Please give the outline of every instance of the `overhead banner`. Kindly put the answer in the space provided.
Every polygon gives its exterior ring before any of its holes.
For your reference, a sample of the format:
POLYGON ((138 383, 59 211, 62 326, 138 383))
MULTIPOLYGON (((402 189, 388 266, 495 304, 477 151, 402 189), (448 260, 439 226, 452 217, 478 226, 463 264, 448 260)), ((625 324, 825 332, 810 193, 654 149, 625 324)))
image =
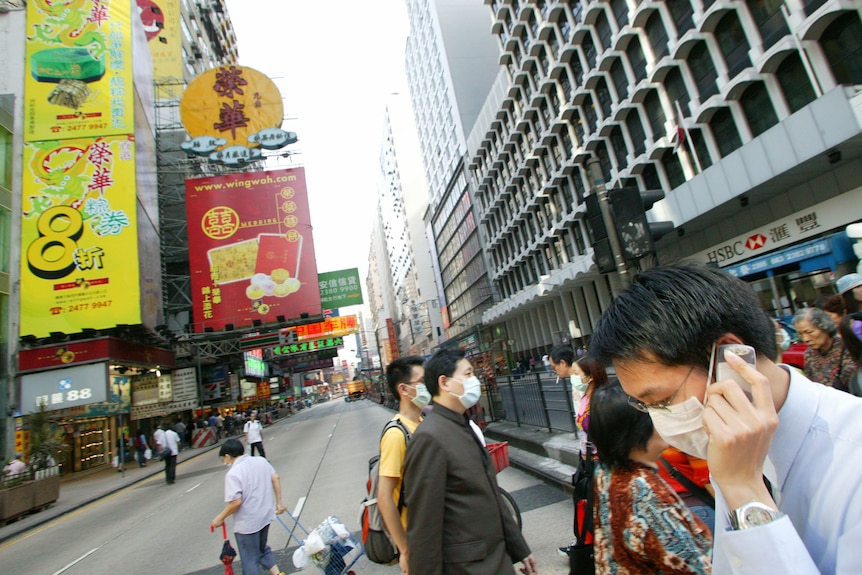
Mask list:
POLYGON ((48 336, 52 332, 76 333, 85 328, 106 329, 121 324, 141 324, 136 212, 134 143, 131 137, 105 137, 47 142, 32 142, 25 144, 21 236, 21 309, 20 335, 48 336))
POLYGON ((201 332, 206 328, 222 330, 230 324, 237 328, 252 326, 255 320, 263 324, 300 318, 302 314, 320 315, 321 308, 311 223, 303 168, 241 174, 186 180, 186 197, 190 269, 194 310, 194 331, 201 332))
POLYGON ((336 308, 363 304, 359 273, 357 268, 319 273, 318 280, 321 297, 321 304, 328 308, 336 308))
POLYGON ((181 17, 179 0, 136 0, 137 6, 152 56, 153 66, 153 76, 157 78, 164 77, 183 79, 184 75, 183 53, 181 39, 181 17))
POLYGON ((59 1, 51 0, 33 0, 27 3, 27 25, 25 55, 24 141, 40 141, 106 135, 130 134, 134 132, 133 111, 131 1, 91 0, 59 1))

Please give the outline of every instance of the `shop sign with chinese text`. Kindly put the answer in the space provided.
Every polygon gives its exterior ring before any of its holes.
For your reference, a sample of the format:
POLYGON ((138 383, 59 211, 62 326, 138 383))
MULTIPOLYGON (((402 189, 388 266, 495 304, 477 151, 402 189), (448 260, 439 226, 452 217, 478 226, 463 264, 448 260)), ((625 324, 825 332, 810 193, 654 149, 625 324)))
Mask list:
POLYGON ((263 323, 275 323, 280 315, 287 319, 299 318, 301 314, 320 315, 321 308, 311 224, 303 168, 240 174, 186 180, 186 197, 190 267, 194 310, 194 330, 201 333, 207 327, 222 331, 229 323, 238 328, 251 326, 256 319, 263 323))
POLYGON ((281 346, 276 346, 271 349, 272 354, 277 357, 312 352, 321 350, 339 348, 343 343, 342 337, 333 337, 317 340, 288 344, 281 346))
POLYGON ((28 296, 21 299, 20 335, 48 336, 50 332, 77 333, 84 328, 103 329, 122 324, 137 324, 141 322, 136 210, 134 142, 130 136, 26 143, 24 149, 23 202, 21 228, 21 291, 28 296))
POLYGON ((361 285, 357 268, 336 271, 319 273, 318 278, 321 297, 321 303, 324 307, 335 308, 344 307, 352 305, 359 305, 363 304, 361 285))

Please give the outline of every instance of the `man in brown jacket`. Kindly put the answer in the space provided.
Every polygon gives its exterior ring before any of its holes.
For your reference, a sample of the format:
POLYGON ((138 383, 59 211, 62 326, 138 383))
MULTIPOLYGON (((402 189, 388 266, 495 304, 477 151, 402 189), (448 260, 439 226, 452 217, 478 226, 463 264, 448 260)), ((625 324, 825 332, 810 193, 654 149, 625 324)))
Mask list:
POLYGON ((499 495, 494 468, 486 451, 472 430, 464 413, 481 397, 481 386, 463 352, 455 350, 440 350, 425 365, 425 384, 433 399, 434 407, 413 436, 407 450, 404 475, 408 516, 409 575, 496 575, 515 574, 513 563, 523 562, 522 572, 528 575, 537 574, 536 561, 512 516, 507 513, 499 495))

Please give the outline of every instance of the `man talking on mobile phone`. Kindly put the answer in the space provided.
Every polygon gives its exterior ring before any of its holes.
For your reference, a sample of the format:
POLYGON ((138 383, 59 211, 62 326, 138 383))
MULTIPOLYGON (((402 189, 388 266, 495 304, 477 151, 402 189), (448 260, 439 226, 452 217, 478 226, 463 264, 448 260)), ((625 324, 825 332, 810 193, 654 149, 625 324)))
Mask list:
POLYGON ((656 429, 668 443, 691 455, 707 459, 716 493, 716 521, 713 560, 713 574, 839 574, 862 573, 862 410, 862 399, 811 381, 788 366, 772 362, 777 350, 772 322, 762 311, 757 295, 748 284, 720 270, 689 262, 640 272, 631 286, 614 300, 595 327, 589 352, 607 365, 611 363, 633 406, 651 414, 656 429), (715 380, 713 366, 719 345, 740 344, 752 346, 757 353, 756 368, 728 352, 724 359, 751 387, 751 399, 734 379, 715 380))

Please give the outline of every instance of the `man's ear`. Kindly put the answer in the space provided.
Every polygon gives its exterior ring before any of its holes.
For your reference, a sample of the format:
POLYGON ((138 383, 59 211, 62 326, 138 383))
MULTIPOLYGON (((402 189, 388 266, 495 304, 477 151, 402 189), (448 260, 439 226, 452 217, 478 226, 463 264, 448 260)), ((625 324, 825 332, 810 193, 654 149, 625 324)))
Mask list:
POLYGON ((736 335, 732 333, 724 333, 716 340, 716 344, 719 345, 744 344, 744 342, 736 335))
POLYGON ((438 378, 438 389, 440 390, 444 390, 448 391, 449 387, 447 382, 449 378, 448 377, 444 375, 440 375, 438 378))

